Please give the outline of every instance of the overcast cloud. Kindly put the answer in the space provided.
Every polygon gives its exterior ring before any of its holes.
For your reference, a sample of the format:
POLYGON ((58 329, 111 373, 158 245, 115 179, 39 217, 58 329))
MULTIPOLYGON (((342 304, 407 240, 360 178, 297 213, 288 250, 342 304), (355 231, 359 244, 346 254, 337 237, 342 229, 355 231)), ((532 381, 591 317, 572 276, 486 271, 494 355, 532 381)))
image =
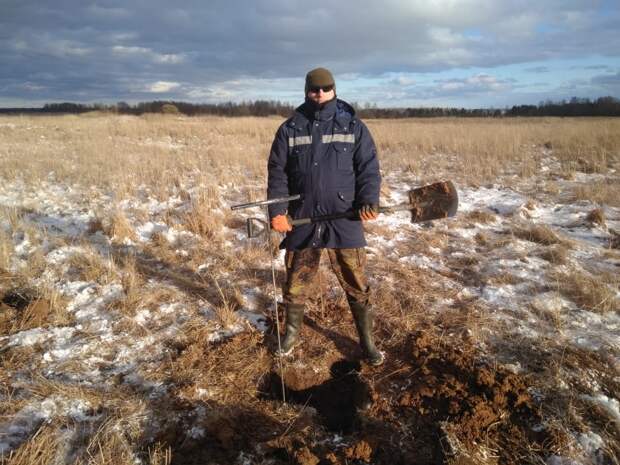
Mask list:
POLYGON ((223 0, 168 2, 156 0, 89 2, 74 0, 56 0, 44 3, 31 0, 0 0, 0 106, 29 106, 51 101, 107 102, 164 99, 213 102, 250 99, 276 99, 294 103, 303 98, 303 77, 308 70, 319 65, 329 67, 337 77, 338 93, 345 99, 391 106, 418 105, 498 106, 534 102, 551 98, 620 96, 620 5, 619 1, 565 0, 445 0, 323 1, 261 0, 245 1, 223 0))

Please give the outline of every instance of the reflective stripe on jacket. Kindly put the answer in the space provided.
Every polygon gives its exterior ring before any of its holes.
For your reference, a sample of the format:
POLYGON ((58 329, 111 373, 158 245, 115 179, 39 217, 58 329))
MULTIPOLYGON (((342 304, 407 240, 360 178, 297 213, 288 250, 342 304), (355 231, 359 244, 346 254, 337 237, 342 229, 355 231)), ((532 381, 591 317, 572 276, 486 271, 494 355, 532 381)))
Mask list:
MULTIPOLYGON (((368 129, 355 115, 354 109, 344 101, 334 99, 320 108, 309 100, 296 109, 295 114, 281 125, 276 134, 269 157, 267 198, 271 199, 291 195, 302 194, 301 200, 283 204, 269 205, 269 217, 287 213, 294 219, 351 211, 364 204, 378 204, 381 179, 375 145, 368 129)), ((361 221, 357 219, 339 219, 294 227, 286 236, 280 247, 289 250, 298 250, 306 248, 347 248, 362 247, 366 245, 361 221)))

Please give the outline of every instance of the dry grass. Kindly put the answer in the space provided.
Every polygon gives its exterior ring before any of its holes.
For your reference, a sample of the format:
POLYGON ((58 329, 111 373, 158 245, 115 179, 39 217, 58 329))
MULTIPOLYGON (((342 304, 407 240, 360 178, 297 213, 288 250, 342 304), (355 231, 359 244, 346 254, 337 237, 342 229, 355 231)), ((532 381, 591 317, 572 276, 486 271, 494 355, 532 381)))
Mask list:
POLYGON ((619 122, 612 119, 585 120, 544 118, 540 119, 477 119, 467 120, 446 118, 434 120, 424 120, 370 121, 369 125, 389 170, 393 167, 404 168, 411 166, 417 172, 424 172, 426 176, 439 172, 460 173, 465 180, 482 182, 491 180, 508 169, 523 177, 530 176, 536 172, 537 162, 531 151, 532 146, 541 147, 545 144, 553 147, 553 154, 560 159, 566 171, 579 169, 578 159, 590 160, 590 170, 598 172, 607 172, 608 166, 617 161, 620 139, 619 122), (452 155, 457 157, 427 157, 435 154, 452 155))
POLYGON ((138 239, 135 231, 121 208, 117 207, 113 212, 109 219, 108 225, 104 227, 104 232, 111 238, 121 243, 126 239, 134 241, 138 239))
POLYGON ((115 268, 113 260, 109 257, 102 257, 99 251, 88 244, 84 244, 81 251, 71 255, 67 261, 69 268, 68 273, 73 276, 78 280, 93 282, 97 282, 101 284, 106 284, 115 280, 117 276, 117 272, 115 268))
POLYGON ((227 296, 216 279, 212 277, 213 282, 219 293, 221 300, 219 304, 214 309, 218 321, 222 326, 224 328, 230 328, 237 323, 239 319, 235 312, 238 305, 236 297, 237 293, 233 291, 233 296, 227 296))
POLYGON ((47 465, 55 463, 62 459, 59 455, 63 442, 58 425, 50 424, 41 426, 29 440, 25 442, 19 447, 12 451, 6 456, 0 456, 0 465, 47 465))
MULTIPOLYGON (((143 434, 146 403, 123 388, 102 391, 77 385, 51 381, 40 377, 28 389, 37 399, 64 399, 83 402, 89 406, 94 420, 76 428, 74 421, 69 418, 61 417, 54 419, 52 423, 42 425, 34 435, 24 442, 0 463, 8 465, 65 463, 68 457, 73 457, 70 463, 108 465, 133 465, 139 451, 137 447, 143 434)), ((156 465, 170 464, 170 454, 165 447, 156 444, 149 452, 149 464, 156 465)))
POLYGON ((185 326, 181 338, 170 342, 182 352, 175 359, 169 359, 158 373, 161 377, 173 380, 179 388, 179 397, 189 399, 199 399, 202 395, 196 390, 203 389, 209 391, 209 399, 225 404, 237 405, 243 401, 255 404, 257 392, 261 377, 267 374, 272 366, 272 359, 266 347, 261 343, 262 335, 255 332, 242 334, 230 340, 226 344, 210 345, 204 325, 189 321, 185 326))
POLYGON ((569 249, 563 244, 555 244, 545 248, 538 254, 541 258, 553 264, 558 265, 562 265, 568 263, 569 253, 569 249))
POLYGON ((17 230, 22 223, 24 212, 22 208, 2 206, 0 209, 0 217, 4 218, 8 223, 12 230, 17 230))
POLYGON ((607 205, 616 207, 620 206, 620 185, 616 179, 587 184, 581 184, 574 187, 573 194, 573 200, 588 200, 601 205, 607 205))
MULTIPOLYGON (((19 117, 13 130, 3 132, 4 157, 0 175, 9 179, 19 175, 28 177, 25 181, 43 179, 52 170, 59 181, 115 188, 119 199, 135 194, 138 186, 146 186, 159 199, 180 193, 189 177, 200 173, 195 185, 208 185, 214 181, 222 184, 243 185, 242 179, 264 179, 266 155, 281 118, 241 118, 231 119, 215 117, 180 118, 158 115, 146 115, 142 117, 105 115, 83 116, 57 116, 19 117)), ((524 177, 536 173, 538 161, 533 148, 549 144, 568 172, 583 169, 602 173, 616 163, 620 145, 620 122, 612 118, 589 119, 555 118, 475 119, 442 118, 438 119, 367 120, 378 147, 385 171, 410 168, 430 179, 449 171, 457 181, 478 182, 494 181, 499 173, 510 171, 524 177), (580 165, 580 160, 588 160, 587 168, 580 165)), ((602 190, 616 191, 618 186, 606 186, 602 190)))
POLYGON ((531 310, 544 321, 548 322, 552 327, 559 331, 563 328, 562 313, 562 303, 558 296, 557 296, 550 301, 542 299, 534 299, 531 303, 531 310))
POLYGON ((124 295, 120 305, 121 313, 130 316, 134 316, 137 308, 144 299, 145 287, 145 282, 143 277, 138 268, 135 255, 124 255, 118 261, 118 265, 120 269, 121 279, 121 283, 123 287, 124 295))
POLYGON ((473 210, 466 215, 465 218, 475 223, 480 223, 484 224, 494 222, 496 219, 496 215, 490 212, 482 210, 473 210))
POLYGON ((122 299, 116 304, 116 308, 124 315, 133 318, 139 308, 156 311, 162 305, 185 300, 185 295, 176 288, 168 285, 148 283, 135 256, 127 255, 119 263, 121 270, 121 283, 123 287, 124 295, 122 299))
POLYGON ((10 236, 0 227, 0 270, 8 270, 11 266, 12 256, 14 252, 14 247, 10 236))
POLYGON ((573 269, 569 272, 565 273, 556 273, 552 272, 552 281, 557 283, 559 291, 575 302, 579 306, 589 311, 597 313, 620 312, 620 303, 616 296, 620 281, 617 276, 609 276, 607 280, 601 278, 605 276, 593 276, 577 269, 573 269))
POLYGON ((516 227, 512 230, 515 237, 544 245, 566 244, 566 241, 562 239, 547 225, 536 224, 533 224, 522 227, 516 227))
POLYGON ((149 465, 170 465, 172 461, 172 452, 170 446, 166 446, 162 444, 158 443, 149 449, 148 454, 148 461, 149 465))
POLYGON ((185 229, 208 240, 213 240, 220 236, 223 220, 222 215, 216 211, 220 205, 220 200, 218 191, 216 187, 210 186, 200 190, 200 193, 191 199, 190 208, 183 218, 183 225, 185 229))

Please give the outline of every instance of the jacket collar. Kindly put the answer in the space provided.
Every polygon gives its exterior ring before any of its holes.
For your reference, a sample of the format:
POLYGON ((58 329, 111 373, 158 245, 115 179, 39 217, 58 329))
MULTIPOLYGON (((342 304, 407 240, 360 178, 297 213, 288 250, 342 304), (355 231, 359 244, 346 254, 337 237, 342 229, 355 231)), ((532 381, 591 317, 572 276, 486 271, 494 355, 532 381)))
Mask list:
POLYGON ((337 122, 339 126, 346 127, 354 117, 355 111, 349 104, 336 98, 324 104, 320 109, 314 102, 307 99, 305 103, 297 107, 291 120, 288 126, 296 126, 300 128, 309 121, 327 121, 333 119, 337 122))
POLYGON ((306 98, 305 103, 298 107, 297 112, 301 113, 310 121, 327 121, 331 119, 335 116, 337 107, 337 99, 335 98, 320 106, 310 99, 306 98))

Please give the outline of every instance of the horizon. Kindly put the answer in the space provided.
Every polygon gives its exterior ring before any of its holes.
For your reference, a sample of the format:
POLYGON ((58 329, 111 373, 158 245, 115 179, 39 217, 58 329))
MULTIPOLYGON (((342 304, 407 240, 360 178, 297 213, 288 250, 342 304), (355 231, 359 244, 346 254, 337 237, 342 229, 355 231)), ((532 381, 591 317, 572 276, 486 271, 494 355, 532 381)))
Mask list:
MULTIPOLYGON (((24 107, 6 107, 0 106, 0 112, 11 110, 19 111, 20 110, 47 111, 54 112, 49 110, 45 110, 45 107, 56 105, 72 105, 88 107, 103 106, 102 110, 107 111, 121 104, 127 104, 133 109, 142 104, 163 103, 190 105, 198 107, 203 106, 224 106, 230 104, 237 106, 251 105, 262 102, 295 108, 299 105, 297 104, 275 100, 225 101, 221 102, 191 102, 179 100, 153 100, 149 101, 141 101, 133 103, 122 101, 108 103, 102 102, 73 102, 67 101, 45 102, 42 106, 24 107)), ((533 104, 516 104, 511 106, 497 107, 456 107, 426 106, 422 105, 416 106, 396 106, 392 107, 386 106, 379 106, 371 102, 360 103, 355 101, 348 102, 359 110, 372 110, 403 111, 415 109, 425 109, 460 110, 473 111, 477 110, 486 111, 508 111, 515 107, 522 107, 527 106, 542 107, 546 105, 571 105, 573 99, 579 100, 576 104, 582 104, 584 103, 595 104, 599 99, 610 98, 620 102, 620 99, 614 96, 607 95, 597 97, 592 99, 588 98, 574 96, 570 98, 557 101, 543 101, 533 104)))

